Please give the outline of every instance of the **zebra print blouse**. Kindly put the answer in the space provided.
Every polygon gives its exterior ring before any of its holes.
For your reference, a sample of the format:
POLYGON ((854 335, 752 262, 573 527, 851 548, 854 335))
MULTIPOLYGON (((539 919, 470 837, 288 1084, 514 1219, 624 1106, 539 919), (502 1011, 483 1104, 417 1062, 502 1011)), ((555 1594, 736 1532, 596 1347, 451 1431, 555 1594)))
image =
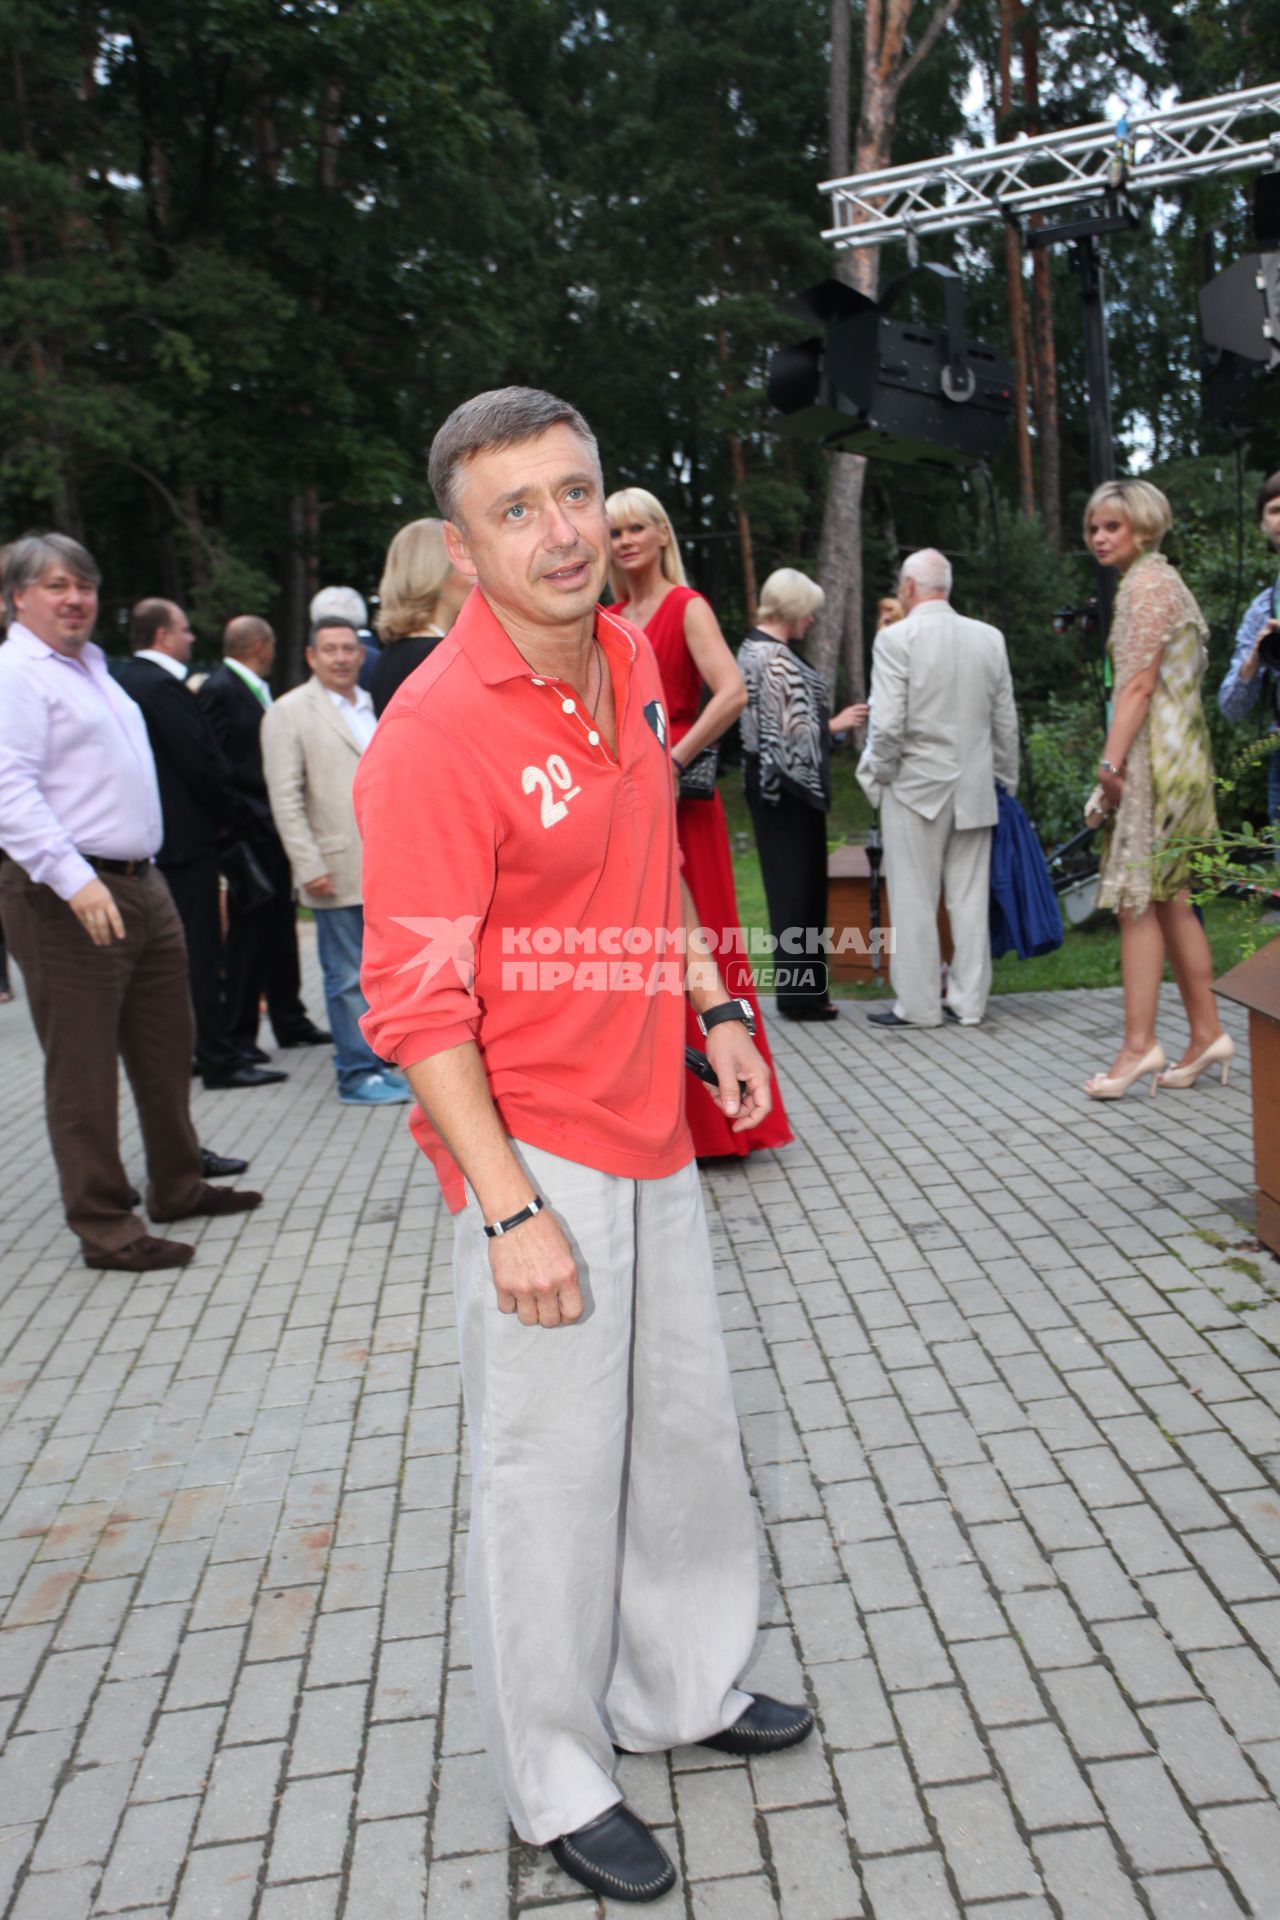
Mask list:
POLYGON ((759 792, 766 804, 777 806, 784 792, 824 813, 830 809, 830 705, 825 680, 784 642, 754 628, 742 643, 736 656, 746 684, 749 701, 739 720, 743 753, 758 760, 759 792))

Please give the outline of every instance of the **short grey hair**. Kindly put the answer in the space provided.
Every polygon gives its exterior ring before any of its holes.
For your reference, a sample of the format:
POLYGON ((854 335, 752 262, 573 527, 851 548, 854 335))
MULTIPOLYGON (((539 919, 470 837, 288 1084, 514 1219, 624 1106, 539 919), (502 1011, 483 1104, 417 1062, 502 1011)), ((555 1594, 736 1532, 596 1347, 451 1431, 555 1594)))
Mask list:
POLYGON ((825 602, 825 593, 821 586, 799 570, 792 568, 779 568, 769 575, 761 589, 757 610, 757 620, 776 620, 788 625, 796 624, 821 610, 825 602))
POLYGON ((63 565, 77 578, 88 580, 96 587, 101 581, 101 571, 93 557, 82 544, 69 536, 55 532, 30 532, 19 537, 3 549, 1 559, 4 608, 7 619, 12 622, 18 617, 12 596, 38 583, 52 566, 63 565))
POLYGON ((314 648, 318 635, 323 631, 346 630, 356 639, 360 639, 359 631, 354 621, 339 613, 322 613, 313 619, 310 626, 308 645, 314 648))
POLYGON ((366 600, 355 588, 348 586, 322 587, 312 598, 309 608, 309 619, 313 630, 322 617, 335 616, 350 622, 357 630, 368 625, 368 614, 366 600))
POLYGON ((461 491, 462 469, 473 456, 535 439, 558 425, 567 425, 587 444, 598 469, 601 462, 596 439, 583 415, 569 403, 543 390, 511 386, 482 393, 455 408, 434 436, 429 454, 428 475, 432 492, 444 519, 459 522, 458 502, 461 491))
POLYGON ((951 565, 947 558, 937 549, 923 549, 912 554, 904 561, 900 570, 900 578, 910 579, 921 592, 940 592, 949 597, 952 587, 953 574, 951 565))

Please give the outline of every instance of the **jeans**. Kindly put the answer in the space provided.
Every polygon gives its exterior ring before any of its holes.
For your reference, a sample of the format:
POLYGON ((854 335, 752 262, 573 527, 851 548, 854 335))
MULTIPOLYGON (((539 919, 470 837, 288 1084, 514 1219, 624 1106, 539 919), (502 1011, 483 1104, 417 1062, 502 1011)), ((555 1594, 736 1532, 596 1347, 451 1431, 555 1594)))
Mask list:
POLYGON ((368 1005, 359 984, 363 933, 363 910, 360 905, 315 909, 318 952, 321 965, 329 1025, 334 1038, 334 1062, 340 1092, 346 1092, 371 1072, 378 1072, 382 1064, 366 1042, 358 1024, 368 1005))

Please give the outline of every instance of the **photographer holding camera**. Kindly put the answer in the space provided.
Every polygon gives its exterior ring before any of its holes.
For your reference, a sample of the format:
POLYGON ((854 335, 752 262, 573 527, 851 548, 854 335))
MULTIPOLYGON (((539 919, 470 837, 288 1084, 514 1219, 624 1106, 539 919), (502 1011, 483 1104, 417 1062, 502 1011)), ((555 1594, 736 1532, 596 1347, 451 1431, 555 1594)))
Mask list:
MULTIPOLYGON (((1239 627, 1230 668, 1218 692, 1218 704, 1226 719, 1242 722, 1265 686, 1264 698, 1271 711, 1271 730, 1278 743, 1268 760, 1268 818, 1274 826, 1280 818, 1280 587, 1280 579, 1260 592, 1247 609, 1239 627)), ((1280 470, 1263 482, 1256 496, 1256 515, 1260 529, 1273 555, 1280 555, 1280 470)))

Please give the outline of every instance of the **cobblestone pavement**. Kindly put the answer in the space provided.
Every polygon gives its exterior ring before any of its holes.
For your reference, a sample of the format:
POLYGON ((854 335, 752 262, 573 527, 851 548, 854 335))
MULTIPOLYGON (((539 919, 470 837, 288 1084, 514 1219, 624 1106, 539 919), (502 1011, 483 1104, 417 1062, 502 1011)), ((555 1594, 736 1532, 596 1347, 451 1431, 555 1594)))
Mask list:
MULTIPOLYGON (((1246 1056, 1230 1085, 1097 1107, 1076 1088, 1110 1053, 1116 994, 1006 997, 983 1030, 874 1036, 855 1009, 833 1027, 773 1030, 798 1144, 706 1178, 743 1429, 762 1516, 769 1591, 755 1678, 786 1697, 808 1686, 821 1736, 793 1753, 747 1766, 697 1751, 621 1762, 625 1791, 678 1857, 682 1887, 663 1907, 697 1920, 897 1920, 1280 1916, 1280 1589, 1267 1560, 1280 1546, 1280 1273, 1225 1209, 1250 1179, 1246 1056)), ((268 1200, 257 1215, 203 1224, 196 1262, 177 1276, 96 1275, 70 1261, 42 1126, 37 1055, 22 1005, 3 1012, 0 1431, 0 1910, 15 1920, 77 1920, 94 1913, 183 1920, 495 1920, 596 1910, 543 1856, 514 1845, 479 1742, 461 1608, 467 1502, 445 1222, 398 1114, 339 1109, 325 1052, 289 1053, 287 1087, 195 1098, 206 1143, 249 1153, 268 1200)))

